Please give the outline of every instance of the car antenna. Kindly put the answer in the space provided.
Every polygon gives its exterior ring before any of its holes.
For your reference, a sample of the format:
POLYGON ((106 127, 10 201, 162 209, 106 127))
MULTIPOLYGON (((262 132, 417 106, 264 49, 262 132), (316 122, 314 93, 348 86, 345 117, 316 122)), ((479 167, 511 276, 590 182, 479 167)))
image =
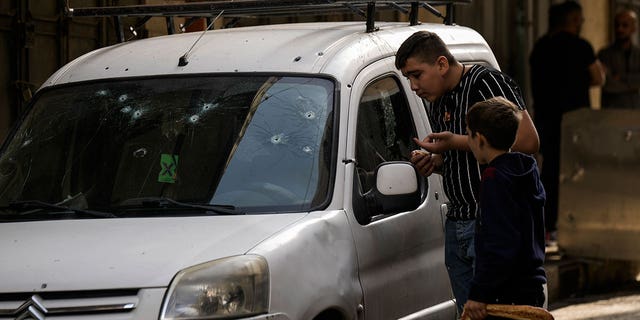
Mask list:
POLYGON ((178 66, 182 67, 187 65, 188 63, 188 56, 197 43, 203 36, 213 25, 218 18, 223 14, 224 10, 222 10, 210 23, 207 27, 196 40, 192 45, 179 59, 178 66))

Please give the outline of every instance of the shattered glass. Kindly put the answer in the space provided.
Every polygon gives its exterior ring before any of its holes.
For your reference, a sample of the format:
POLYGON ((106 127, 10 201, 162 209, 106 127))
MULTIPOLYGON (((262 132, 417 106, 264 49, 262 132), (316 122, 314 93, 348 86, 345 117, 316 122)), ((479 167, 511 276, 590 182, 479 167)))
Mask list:
POLYGON ((19 200, 39 200, 57 204, 71 196, 81 195, 87 207, 104 210, 116 206, 127 199, 143 197, 165 197, 184 202, 231 205, 249 212, 279 212, 309 210, 323 203, 327 196, 332 154, 334 91, 334 82, 325 78, 233 75, 119 80, 84 83, 79 85, 54 87, 39 93, 34 99, 30 111, 12 137, 8 139, 0 155, 0 207, 19 200))

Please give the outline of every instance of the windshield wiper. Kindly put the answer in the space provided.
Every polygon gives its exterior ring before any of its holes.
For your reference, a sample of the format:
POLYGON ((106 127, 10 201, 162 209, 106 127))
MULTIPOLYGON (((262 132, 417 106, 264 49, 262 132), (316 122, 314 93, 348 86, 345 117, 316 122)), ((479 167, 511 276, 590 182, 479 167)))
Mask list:
POLYGON ((135 206, 147 208, 176 209, 174 208, 202 210, 206 212, 211 212, 223 215, 243 215, 247 213, 237 210, 234 206, 230 205, 202 204, 182 202, 164 197, 145 197, 143 198, 134 198, 125 200, 121 202, 121 206, 125 207, 128 206, 135 206))
POLYGON ((45 210, 50 210, 56 213, 74 213, 92 216, 102 218, 117 218, 117 216, 111 213, 84 209, 75 208, 59 205, 37 200, 26 200, 22 201, 12 201, 6 208, 17 211, 19 215, 26 215, 39 212, 45 210))

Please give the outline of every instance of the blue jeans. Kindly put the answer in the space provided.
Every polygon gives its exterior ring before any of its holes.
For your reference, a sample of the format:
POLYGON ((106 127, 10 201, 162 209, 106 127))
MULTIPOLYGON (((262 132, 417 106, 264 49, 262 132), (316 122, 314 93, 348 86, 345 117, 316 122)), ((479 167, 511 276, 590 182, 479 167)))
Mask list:
POLYGON ((445 261, 457 307, 460 315, 467 300, 471 281, 473 277, 475 253, 474 246, 475 220, 458 221, 454 221, 447 219, 445 225, 445 261))

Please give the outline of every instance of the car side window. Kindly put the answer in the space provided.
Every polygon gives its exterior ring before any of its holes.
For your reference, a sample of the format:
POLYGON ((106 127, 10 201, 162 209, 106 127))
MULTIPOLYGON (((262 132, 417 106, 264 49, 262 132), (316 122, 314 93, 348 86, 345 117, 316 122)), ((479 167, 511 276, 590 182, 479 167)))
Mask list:
POLYGON ((375 170, 379 164, 389 161, 409 161, 411 151, 417 148, 412 138, 417 136, 414 121, 405 94, 402 90, 397 79, 391 75, 376 80, 369 84, 360 98, 356 132, 357 136, 355 152, 356 166, 363 193, 371 190, 375 182, 375 170))

